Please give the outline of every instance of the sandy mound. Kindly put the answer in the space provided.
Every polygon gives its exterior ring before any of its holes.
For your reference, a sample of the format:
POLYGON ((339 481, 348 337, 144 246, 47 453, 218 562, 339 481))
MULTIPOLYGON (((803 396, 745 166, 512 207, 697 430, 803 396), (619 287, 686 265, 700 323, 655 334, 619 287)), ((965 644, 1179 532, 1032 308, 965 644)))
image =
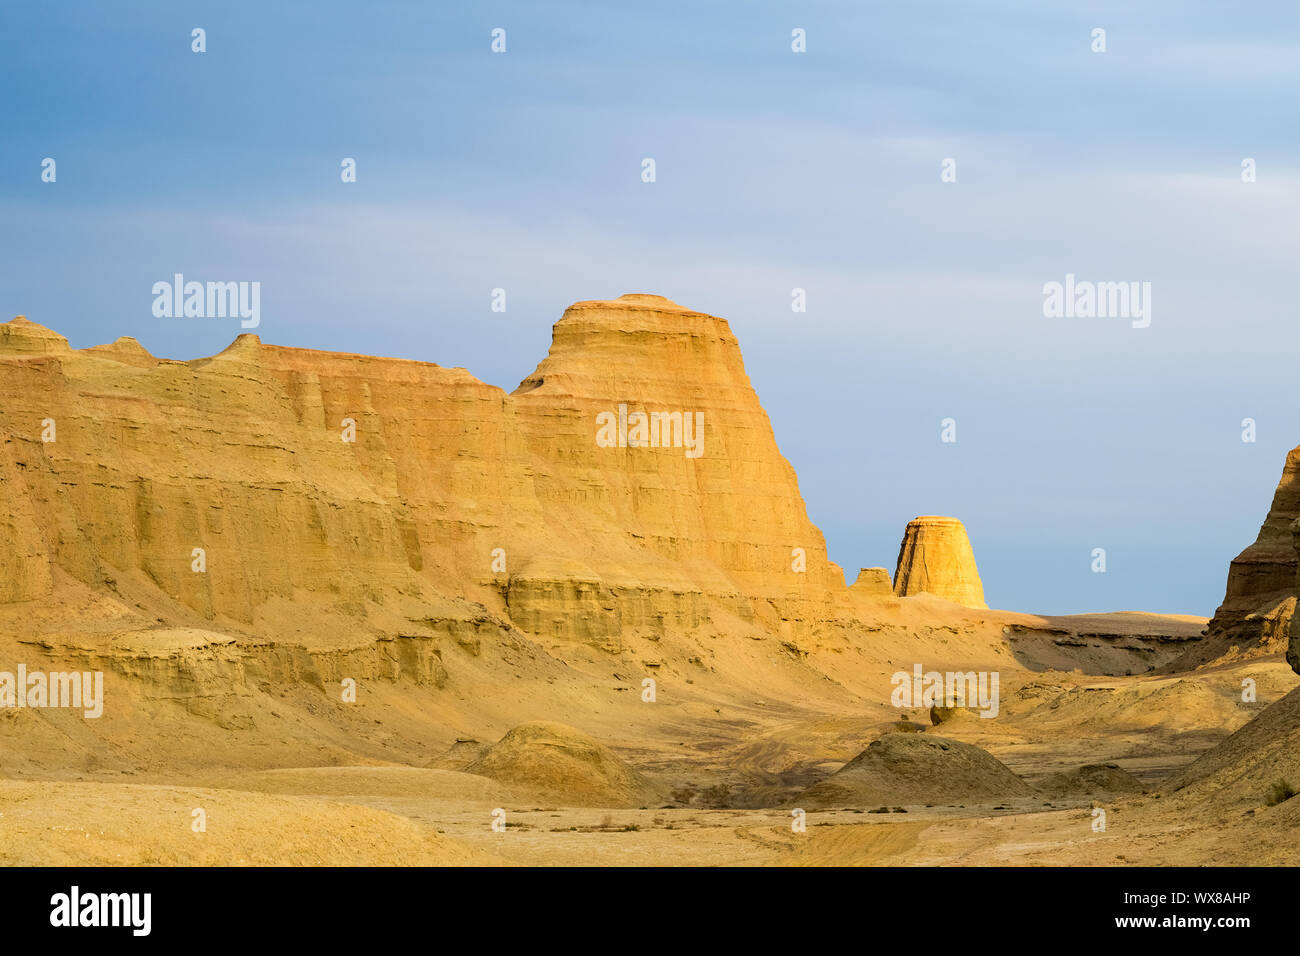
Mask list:
POLYGON ((977 803, 1030 795, 1034 792, 1023 780, 984 750, 968 744, 927 734, 885 734, 829 778, 811 787, 801 795, 800 802, 813 806, 855 806, 977 803))
POLYGON ((466 772, 489 777, 518 791, 530 793, 566 806, 639 807, 655 799, 654 788, 630 766, 592 738, 564 724, 538 721, 521 724, 510 731, 481 757, 464 768, 466 772))
POLYGON ((1108 797, 1123 794, 1144 792, 1145 787, 1136 777, 1114 764, 1089 764, 1073 770, 1055 774, 1040 783, 1038 789, 1052 796, 1061 797, 1108 797))

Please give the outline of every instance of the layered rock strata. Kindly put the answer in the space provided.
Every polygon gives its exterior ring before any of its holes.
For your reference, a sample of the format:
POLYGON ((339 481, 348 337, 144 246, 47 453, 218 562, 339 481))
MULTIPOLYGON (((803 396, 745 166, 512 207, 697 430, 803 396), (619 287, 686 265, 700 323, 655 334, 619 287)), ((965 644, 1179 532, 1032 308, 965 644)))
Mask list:
POLYGON ((793 469, 780 453, 727 322, 649 294, 577 303, 557 322, 549 355, 511 395, 460 370, 419 362, 271 346, 248 334, 214 357, 183 362, 154 358, 132 339, 75 351, 62 336, 20 318, 0 328, 0 590, 0 603, 44 599, 61 580, 130 597, 135 604, 164 599, 167 622, 281 637, 290 618, 308 644, 326 633, 391 635, 406 620, 476 621, 486 612, 543 639, 615 650, 626 637, 706 631, 715 616, 786 630, 825 612, 846 589, 828 560, 823 535, 808 519, 793 469))

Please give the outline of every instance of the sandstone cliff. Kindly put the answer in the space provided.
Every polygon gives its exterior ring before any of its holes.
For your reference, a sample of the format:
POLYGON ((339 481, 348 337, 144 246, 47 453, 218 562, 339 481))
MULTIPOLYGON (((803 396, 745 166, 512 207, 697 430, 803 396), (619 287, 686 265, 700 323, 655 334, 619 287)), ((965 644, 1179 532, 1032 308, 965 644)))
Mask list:
POLYGON ((1263 652, 1284 650, 1288 641, 1295 606, 1298 562, 1290 525, 1300 516, 1300 446, 1288 453, 1281 478, 1266 517, 1255 541, 1230 562, 1224 599, 1208 626, 1205 640, 1184 658, 1180 658, 1175 666, 1192 666, 1230 654, 1245 653, 1257 648, 1263 652))
POLYGON ((820 617, 845 589, 827 559, 823 536, 808 520, 792 467, 781 456, 727 323, 652 295, 629 295, 613 302, 578 302, 556 325, 551 353, 512 395, 464 372, 425 363, 270 346, 247 334, 213 358, 185 362, 155 359, 133 340, 73 351, 62 337, 20 317, 0 329, 0 488, 7 506, 0 515, 0 602, 45 598, 60 580, 123 599, 171 622, 285 639, 283 610, 293 605, 296 637, 307 644, 355 643, 421 623, 441 631, 492 618, 544 638, 616 649, 626 636, 704 631, 716 615, 769 627, 820 617), (602 412, 615 417, 614 444, 598 442, 602 412), (655 426, 649 443, 639 433, 642 416, 655 426))

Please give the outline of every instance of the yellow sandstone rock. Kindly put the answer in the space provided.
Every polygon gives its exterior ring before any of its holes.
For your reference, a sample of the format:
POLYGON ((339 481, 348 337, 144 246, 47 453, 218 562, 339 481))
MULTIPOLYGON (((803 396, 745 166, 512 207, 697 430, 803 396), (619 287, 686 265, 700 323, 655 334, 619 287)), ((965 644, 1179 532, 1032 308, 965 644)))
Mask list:
POLYGON ((142 606, 166 599, 164 622, 282 638, 288 630, 310 644, 390 638, 414 618, 440 630, 478 626, 485 613, 543 639, 616 651, 629 636, 711 633, 719 615, 732 627, 780 628, 794 637, 848 594, 828 559, 823 534, 809 521, 793 469, 781 455, 727 322, 647 294, 572 305, 556 325, 550 353, 511 395, 465 372, 420 362, 272 346, 247 333, 215 357, 184 362, 154 358, 133 339, 72 351, 63 337, 21 317, 0 326, 0 522, 0 602, 24 601, 48 593, 55 578, 111 591, 142 606), (42 438, 46 420, 54 423, 53 441, 42 438))
POLYGON ((852 587, 853 593, 869 596, 888 596, 893 594, 890 576, 887 569, 882 567, 861 568, 858 576, 852 587))
POLYGON ((11 322, 0 325, 0 355, 41 355, 67 353, 70 349, 66 338, 44 327, 30 321, 24 316, 16 316, 11 322))
POLYGON ((938 516, 920 516, 908 523, 901 545, 894 579, 894 593, 902 598, 924 592, 960 604, 976 608, 986 608, 982 586, 971 545, 963 524, 957 518, 938 516))

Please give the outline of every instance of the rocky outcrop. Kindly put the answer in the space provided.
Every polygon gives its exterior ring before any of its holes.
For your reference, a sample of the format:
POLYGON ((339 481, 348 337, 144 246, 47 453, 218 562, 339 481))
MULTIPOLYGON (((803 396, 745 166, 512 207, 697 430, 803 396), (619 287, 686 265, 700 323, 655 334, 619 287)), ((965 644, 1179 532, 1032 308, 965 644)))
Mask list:
POLYGON ((1228 654, 1248 652, 1257 648, 1262 652, 1277 651, 1287 647, 1296 600, 1297 569, 1300 565, 1292 535, 1292 524, 1300 515, 1300 446, 1288 452, 1282 475, 1267 515, 1255 542, 1242 551, 1230 564, 1224 598, 1207 628, 1206 638, 1190 658, 1179 663, 1193 666, 1228 654))
POLYGON ((940 516, 920 516, 909 522, 901 544, 893 584, 893 592, 900 597, 928 593, 952 602, 975 608, 986 608, 983 590, 971 545, 963 524, 956 518, 940 516))
POLYGON ((70 352, 70 348, 66 338, 38 324, 31 322, 24 316, 17 316, 11 321, 0 326, 0 355, 32 356, 43 355, 53 355, 70 352))
POLYGON ((886 568, 878 567, 860 569, 858 576, 851 588, 855 594, 866 596, 887 596, 892 595, 893 591, 889 573, 886 568))
POLYGON ((507 610, 512 622, 527 632, 542 640, 575 641, 616 652, 622 648, 622 624, 619 603, 613 593, 590 567, 576 560, 545 557, 529 560, 521 570, 511 575, 507 591, 507 610))

